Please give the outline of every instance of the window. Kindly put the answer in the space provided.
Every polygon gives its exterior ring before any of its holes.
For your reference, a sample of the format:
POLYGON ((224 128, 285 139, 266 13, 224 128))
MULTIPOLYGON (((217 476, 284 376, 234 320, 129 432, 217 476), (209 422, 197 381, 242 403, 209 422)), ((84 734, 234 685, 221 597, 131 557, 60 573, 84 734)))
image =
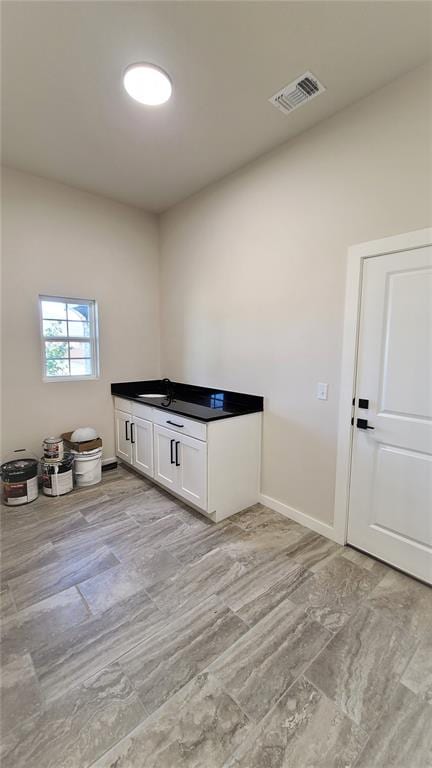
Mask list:
POLYGON ((48 296, 39 296, 41 328, 43 367, 43 377, 45 381, 58 381, 88 379, 97 378, 99 373, 98 358, 97 308, 95 300, 74 299, 48 296))

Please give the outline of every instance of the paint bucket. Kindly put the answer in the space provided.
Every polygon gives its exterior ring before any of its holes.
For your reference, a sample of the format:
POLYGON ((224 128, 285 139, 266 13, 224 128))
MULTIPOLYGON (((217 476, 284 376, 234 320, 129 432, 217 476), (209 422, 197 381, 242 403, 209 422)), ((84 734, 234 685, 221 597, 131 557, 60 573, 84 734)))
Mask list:
POLYGON ((74 452, 74 471, 76 486, 81 487, 89 486, 97 484, 101 481, 101 466, 102 448, 98 448, 87 452, 74 452))
POLYGON ((32 502, 38 497, 38 462, 37 458, 22 457, 24 458, 14 459, 4 462, 1 466, 1 476, 3 484, 3 503, 9 506, 16 506, 32 502))
POLYGON ((64 454, 64 445, 63 438, 59 437, 49 437, 44 439, 43 444, 43 458, 49 461, 62 461, 64 454))
POLYGON ((73 489, 73 475, 72 468, 75 456, 71 453, 66 453, 61 461, 54 462, 49 461, 42 457, 41 461, 42 471, 42 478, 43 494, 50 496, 58 496, 63 495, 69 492, 73 489))

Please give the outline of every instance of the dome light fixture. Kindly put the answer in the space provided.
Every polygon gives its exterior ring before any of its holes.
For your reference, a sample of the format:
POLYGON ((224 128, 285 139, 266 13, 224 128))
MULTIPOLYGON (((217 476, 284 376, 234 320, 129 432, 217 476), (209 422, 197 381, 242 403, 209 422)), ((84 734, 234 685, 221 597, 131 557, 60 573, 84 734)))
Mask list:
POLYGON ((136 63, 129 66, 124 73, 123 80, 124 87, 129 96, 142 104, 150 106, 155 106, 160 105, 168 101, 172 92, 172 83, 170 77, 159 67, 155 65, 147 63, 136 63))

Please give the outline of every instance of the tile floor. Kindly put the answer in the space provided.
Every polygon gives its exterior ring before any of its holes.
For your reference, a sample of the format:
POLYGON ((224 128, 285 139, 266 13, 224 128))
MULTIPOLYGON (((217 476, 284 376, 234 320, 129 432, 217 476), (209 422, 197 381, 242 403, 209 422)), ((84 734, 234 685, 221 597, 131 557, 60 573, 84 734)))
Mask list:
POLYGON ((31 505, 14 510, 2 507, 1 613, 2 651, 2 768, 384 768, 430 768, 432 764, 432 589, 348 548, 343 548, 259 505, 216 526, 141 478, 122 468, 105 474, 102 485, 55 499, 41 497, 31 505))

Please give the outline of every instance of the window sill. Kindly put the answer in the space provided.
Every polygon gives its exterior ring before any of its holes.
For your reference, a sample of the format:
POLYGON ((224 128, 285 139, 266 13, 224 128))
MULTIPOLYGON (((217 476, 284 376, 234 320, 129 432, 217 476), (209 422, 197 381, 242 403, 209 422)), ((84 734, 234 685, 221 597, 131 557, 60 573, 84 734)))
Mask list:
POLYGON ((53 376, 51 377, 43 377, 42 381, 45 383, 61 383, 81 381, 96 381, 100 380, 100 376, 65 376, 57 377, 53 376))

